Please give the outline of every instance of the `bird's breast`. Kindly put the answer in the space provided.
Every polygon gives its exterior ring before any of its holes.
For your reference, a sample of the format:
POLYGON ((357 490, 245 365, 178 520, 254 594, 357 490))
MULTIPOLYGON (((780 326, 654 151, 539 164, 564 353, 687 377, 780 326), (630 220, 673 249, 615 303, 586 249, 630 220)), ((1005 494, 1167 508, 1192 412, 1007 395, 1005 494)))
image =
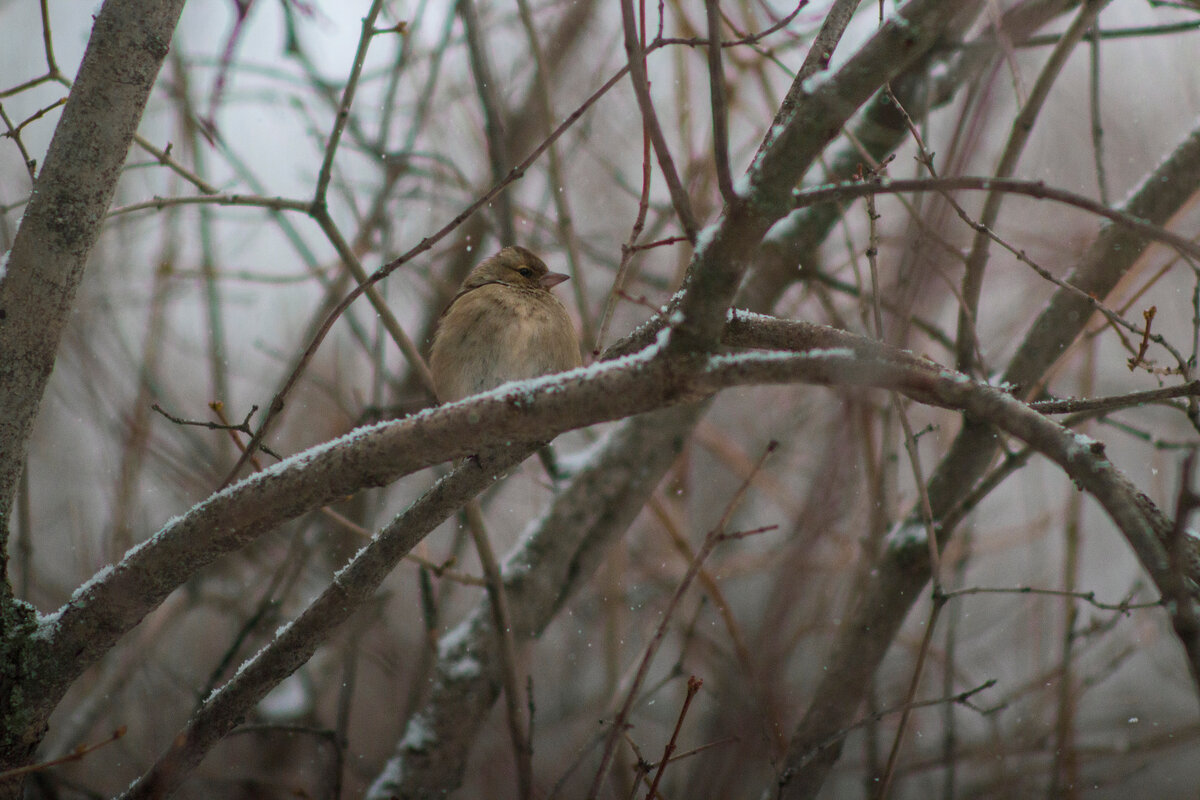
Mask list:
POLYGON ((438 394, 448 401, 490 389, 509 381, 526 379, 573 368, 580 365, 578 341, 571 320, 559 301, 546 291, 526 291, 503 285, 487 285, 463 295, 451 306, 442 322, 434 347, 435 374, 442 379, 438 394))

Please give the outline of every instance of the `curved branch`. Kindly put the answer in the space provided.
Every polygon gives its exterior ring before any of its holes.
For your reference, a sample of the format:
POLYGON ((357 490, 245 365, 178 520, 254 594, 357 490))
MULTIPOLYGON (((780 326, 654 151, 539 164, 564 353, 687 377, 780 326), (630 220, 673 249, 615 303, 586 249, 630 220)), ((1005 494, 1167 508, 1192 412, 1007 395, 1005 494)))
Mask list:
POLYGON ((215 494, 176 519, 77 590, 61 609, 39 623, 38 645, 47 662, 59 666, 33 678, 42 690, 35 694, 52 707, 71 681, 197 570, 288 520, 368 487, 380 486, 432 465, 510 443, 543 442, 565 430, 640 413, 678 400, 680 392, 664 361, 649 351, 640 356, 500 389, 467 401, 428 410, 403 420, 366 427, 292 457, 215 494), (547 394, 537 388, 558 385, 564 391, 547 394))
POLYGON ((1018 194, 1037 199, 1047 199, 1084 210, 1107 219, 1148 239, 1159 241, 1195 258, 1200 258, 1200 244, 1120 208, 1114 208, 1080 194, 1048 186, 1043 181, 970 176, 885 180, 878 183, 846 183, 823 186, 796 192, 796 208, 803 208, 827 202, 844 201, 871 195, 913 193, 932 191, 977 190, 1000 194, 1018 194))
POLYGON ((157 762, 126 791, 123 798, 157 798, 170 795, 216 742, 240 724, 250 709, 281 681, 309 659, 329 633, 372 597, 377 587, 413 546, 458 508, 496 480, 497 476, 532 453, 536 446, 518 446, 469 460, 435 485, 384 528, 334 578, 331 584, 292 622, 282 628, 268 645, 242 664, 233 678, 207 698, 157 762))
MULTIPOLYGON (((1097 495, 1157 581, 1164 578, 1165 558, 1161 540, 1171 530, 1162 514, 1142 498, 1135 487, 1096 451, 1097 445, 1068 431, 1002 391, 872 340, 820 326, 739 312, 732 314, 723 340, 727 345, 811 351, 803 354, 774 352, 712 357, 689 381, 693 391, 712 391, 741 383, 798 382, 893 389, 932 405, 955 408, 991 421, 1047 455, 1089 491, 1097 495)), ((618 531, 607 525, 602 509, 637 510, 662 475, 657 458, 692 424, 677 409, 631 420, 607 443, 603 454, 532 528, 510 558, 505 580, 519 637, 534 639, 592 572, 600 554, 618 531), (646 459, 639 489, 621 483, 631 465, 646 459), (617 461, 633 447, 634 461, 617 461)), ((367 797, 376 799, 452 792, 460 785, 470 747, 500 690, 495 641, 485 600, 441 642, 433 694, 414 720, 367 797)), ((1188 575, 1200 579, 1200 564, 1192 557, 1188 575)))
MULTIPOLYGON (((469 463, 438 484, 388 526, 338 574, 328 589, 203 705, 153 769, 131 789, 131 796, 154 796, 171 788, 270 689, 305 661, 332 629, 369 598, 396 563, 423 536, 492 480, 491 476, 523 459, 540 441, 566 429, 706 396, 731 386, 793 382, 892 389, 924 403, 957 410, 1002 429, 1045 454, 1102 503, 1160 587, 1170 577, 1164 544, 1172 526, 1104 457, 1099 444, 1073 434, 1002 391, 912 355, 846 332, 748 314, 733 314, 728 341, 745 346, 787 347, 792 350, 712 356, 691 370, 669 356, 669 348, 654 346, 637 355, 505 388, 403 420, 364 429, 282 463, 218 494, 129 554, 123 562, 79 591, 63 610, 41 624, 48 658, 64 659, 73 649, 82 670, 168 591, 199 566, 283 520, 366 485, 379 485, 426 462, 483 451, 483 468, 469 463)), ((563 492, 506 565, 504 574, 516 636, 536 638, 593 568, 609 542, 628 526, 668 465, 700 410, 692 405, 685 414, 675 411, 633 419, 609 441, 604 453, 563 492)), ((436 691, 414 727, 436 740, 408 735, 379 787, 389 792, 405 781, 457 781, 476 728, 463 720, 481 720, 500 690, 487 600, 442 644, 436 691), (466 657, 483 667, 473 672, 456 668, 466 657)), ((1200 579, 1197 560, 1189 553, 1188 576, 1200 579)))

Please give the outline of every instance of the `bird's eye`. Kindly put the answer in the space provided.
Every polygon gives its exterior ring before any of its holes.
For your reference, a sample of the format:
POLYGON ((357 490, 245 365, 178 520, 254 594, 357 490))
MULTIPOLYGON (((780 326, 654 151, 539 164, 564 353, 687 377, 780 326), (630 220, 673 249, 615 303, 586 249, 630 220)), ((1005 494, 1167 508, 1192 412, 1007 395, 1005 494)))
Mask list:
POLYGON ((518 273, 522 276, 528 279, 533 277, 534 273, 532 269, 527 267, 523 267, 518 269, 518 273))

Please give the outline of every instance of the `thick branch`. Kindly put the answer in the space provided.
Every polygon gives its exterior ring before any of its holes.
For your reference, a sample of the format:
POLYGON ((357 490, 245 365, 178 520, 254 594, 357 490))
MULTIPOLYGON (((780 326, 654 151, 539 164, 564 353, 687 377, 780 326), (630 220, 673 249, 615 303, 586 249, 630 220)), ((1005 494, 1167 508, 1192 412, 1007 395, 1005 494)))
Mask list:
MULTIPOLYGON (((810 350, 807 354, 770 353, 713 357, 689 382, 695 392, 714 391, 729 384, 798 381, 844 386, 853 385, 895 389, 923 402, 957 409, 994 423, 1043 452, 1100 499, 1157 581, 1163 579, 1166 563, 1161 541, 1171 528, 1157 508, 1145 504, 1134 486, 1107 462, 1094 446, 995 388, 963 377, 928 361, 868 339, 815 325, 740 313, 731 317, 724 342, 733 346, 810 350)), ((615 533, 602 509, 621 509, 634 514, 644 498, 624 483, 630 465, 647 464, 639 473, 639 492, 650 492, 662 473, 652 456, 662 455, 663 442, 672 442, 671 454, 692 422, 680 423, 678 410, 630 420, 606 445, 604 455, 561 496, 509 561, 508 584, 517 634, 534 639, 590 572, 615 533)), ((442 641, 434 694, 408 727, 408 732, 368 796, 414 798, 453 791, 460 785, 470 747, 500 689, 491 619, 485 602, 442 641)), ((1189 574, 1200 578, 1200 568, 1193 557, 1189 574)))
POLYGON ((458 508, 496 480, 497 476, 532 453, 534 445, 509 448, 468 461, 444 478, 383 529, 343 568, 320 596, 310 604, 298 618, 279 631, 273 641, 241 666, 233 678, 208 698, 173 740, 169 749, 122 795, 126 798, 158 798, 170 794, 213 745, 241 722, 252 707, 280 682, 308 660, 330 633, 373 596, 376 589, 413 546, 458 508))
MULTIPOLYGON (((566 429, 669 405, 685 397, 703 397, 729 386, 777 381, 890 388, 922 402, 955 409, 999 426, 1047 455, 1098 498, 1121 528, 1157 583, 1167 567, 1158 537, 1171 529, 1094 448, 1005 393, 913 356, 847 333, 753 316, 735 315, 730 337, 744 344, 806 347, 817 341, 830 346, 805 354, 775 352, 713 357, 690 370, 654 347, 640 355, 500 389, 471 400, 428 411, 402 421, 367 428, 296 457, 220 493, 128 555, 122 563, 79 591, 62 611, 42 623, 39 639, 45 642, 44 663, 73 663, 44 679, 43 696, 53 696, 174 587, 198 567, 290 517, 368 485, 377 485, 434 460, 510 446, 521 450, 566 429)), ((506 573, 514 629, 527 639, 539 633, 597 561, 606 544, 631 521, 690 428, 694 416, 673 411, 670 423, 645 417, 625 428, 628 441, 610 444, 610 459, 624 459, 625 471, 602 458, 560 498, 525 551, 509 561, 506 573), (544 548, 554 551, 554 569, 543 569, 544 548)), ((246 666, 241 677, 210 699, 145 785, 155 787, 196 762, 270 686, 301 664, 327 631, 366 599, 396 561, 461 500, 483 486, 463 483, 430 514, 419 504, 382 533, 274 645, 246 666)), ((471 693, 471 703, 493 702, 497 685, 491 671, 471 693)), ((483 632, 492 620, 486 612, 468 624, 492 648, 495 642, 483 632)), ((429 755, 429 743, 406 741, 405 747, 429 755)), ((462 670, 449 668, 457 699, 462 670)), ((457 708, 447 713, 460 726, 462 709, 457 708)), ((490 671, 495 661, 480 658, 490 671)))
POLYGON ((107 0, 97 16, 80 69, 56 129, 0 281, 0 550, 4 550, 12 499, 38 409, 89 253, 97 238, 149 94, 155 82, 183 6, 183 0, 107 0))
MULTIPOLYGON (((49 667, 30 657, 29 609, 14 602, 7 571, 9 515, 23 469, 29 440, 87 261, 99 234, 135 132, 165 56, 184 0, 108 0, 98 12, 77 77, 68 97, 9 254, 0 260, 0 663, 5 665, 0 678, 0 766, 20 766, 27 763, 45 730, 45 722, 60 694, 51 703, 30 688, 49 667)), ((5 781, 0 792, 6 798, 20 793, 19 781, 5 781)))
MULTIPOLYGON (((633 418, 608 436, 601 451, 532 527, 508 559, 503 573, 517 639, 535 639, 597 568, 611 544, 630 525, 678 453, 703 407, 690 406, 633 418)), ((443 796, 460 786, 470 749, 500 691, 499 654, 486 597, 458 626, 441 639, 433 691, 427 703, 408 724, 406 734, 367 796, 373 800, 443 796)))

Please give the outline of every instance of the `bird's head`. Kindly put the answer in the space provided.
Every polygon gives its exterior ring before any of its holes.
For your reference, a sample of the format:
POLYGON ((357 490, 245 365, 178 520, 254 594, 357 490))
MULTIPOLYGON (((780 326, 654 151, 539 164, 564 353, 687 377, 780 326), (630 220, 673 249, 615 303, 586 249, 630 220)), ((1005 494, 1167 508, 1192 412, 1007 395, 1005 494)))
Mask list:
POLYGON ((509 246, 481 262, 468 276, 463 285, 463 290, 467 290, 491 283, 499 283, 519 288, 548 290, 552 287, 568 279, 568 275, 552 272, 540 258, 528 249, 518 246, 509 246))

